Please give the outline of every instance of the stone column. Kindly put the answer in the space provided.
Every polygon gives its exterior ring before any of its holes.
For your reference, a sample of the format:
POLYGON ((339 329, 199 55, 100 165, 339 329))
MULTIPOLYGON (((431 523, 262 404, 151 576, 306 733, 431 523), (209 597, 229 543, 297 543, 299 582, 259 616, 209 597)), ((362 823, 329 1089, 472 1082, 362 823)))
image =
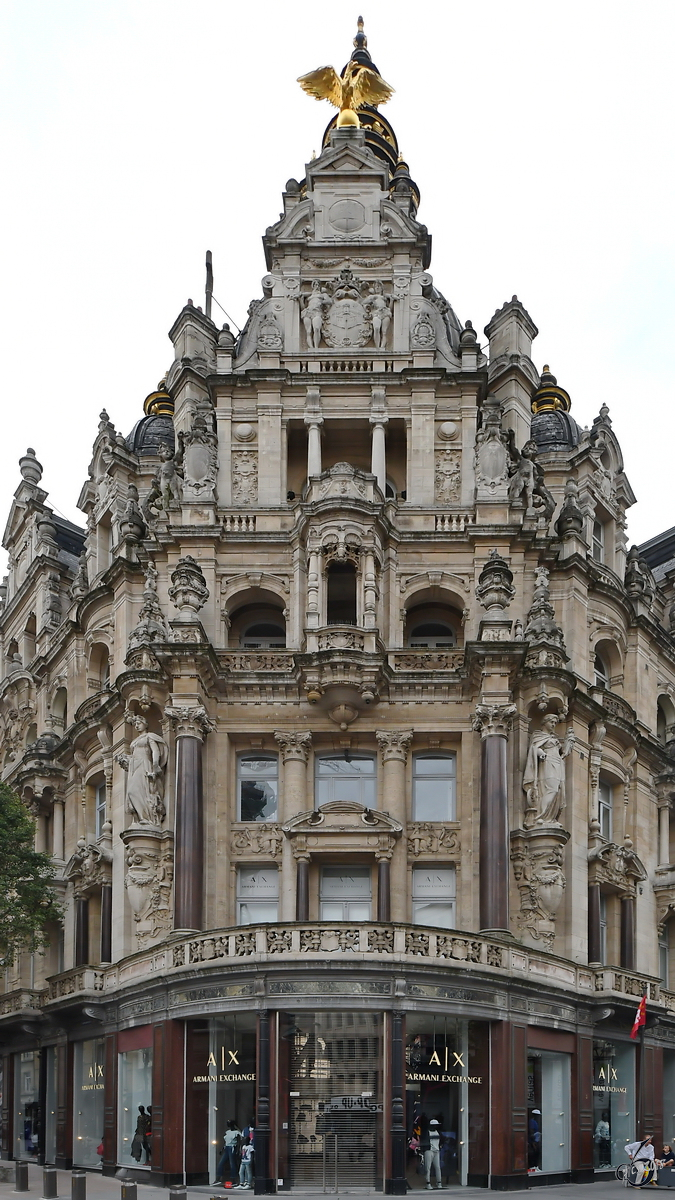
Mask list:
POLYGON ((480 840, 479 868, 480 928, 482 932, 509 932, 509 836, 506 744, 512 718, 516 711, 515 704, 484 705, 477 705, 473 726, 481 735, 480 840))
POLYGON ((407 821, 406 782, 406 762, 414 730, 376 730, 376 738, 381 751, 383 770, 383 809, 403 825, 404 833, 399 845, 393 852, 390 883, 390 893, 393 898, 390 917, 393 921, 407 921, 409 917, 408 910, 407 861, 406 855, 407 843, 405 832, 407 821))
POLYGON ((255 1136, 256 1171, 254 1188, 255 1194, 275 1194, 274 1180, 270 1176, 270 1144, 271 1138, 270 1115, 271 1042, 270 1035, 270 1013, 266 1010, 261 1010, 258 1016, 257 1079, 256 1125, 255 1136))
POLYGON ((601 930, 600 926, 601 912, 601 898, 600 885, 595 883, 588 886, 588 964, 601 964, 602 959, 601 950, 601 930))
POLYGON ((631 894, 621 898, 620 947, 621 967, 629 971, 635 971, 635 935, 634 898, 631 894))
MULTIPOLYGON (((279 820, 282 824, 308 808, 307 789, 307 764, 312 741, 311 731, 288 732, 275 730, 274 734, 284 766, 284 784, 279 799, 279 820)), ((281 892, 281 919, 307 921, 309 917, 309 856, 296 862, 295 903, 292 892, 293 854, 290 842, 286 837, 282 851, 281 892)))
POLYGON ((395 1010, 391 1015, 391 1122, 391 1177, 385 1181, 385 1192, 389 1195, 406 1195, 408 1188, 406 1177, 406 1148, 405 1077, 405 1013, 395 1010))
POLYGON ((202 927, 204 839, 203 834, 203 802, 202 743, 206 734, 214 727, 202 704, 166 707, 165 715, 175 723, 176 737, 175 850, 174 897, 174 929, 199 931, 202 927))
POLYGON ((55 859, 63 862, 64 856, 64 802, 58 798, 54 800, 53 809, 52 852, 55 859))
POLYGON ((322 470, 321 453, 321 427, 323 423, 323 417, 315 414, 305 416, 305 423, 308 429, 308 450, 307 473, 308 479, 320 475, 322 470))
POLYGON ((75 901, 75 959, 74 966, 80 966, 87 965, 89 960, 89 902, 86 897, 76 896, 75 901))
POLYGON ((101 889, 100 914, 100 963, 110 963, 112 959, 112 885, 104 884, 101 889))
POLYGON ((659 847, 658 860, 659 866, 667 866, 670 862, 670 798, 660 799, 658 811, 659 843, 659 847))
POLYGON ((386 493, 386 447, 385 428, 389 418, 383 413, 373 413, 370 417, 370 423, 372 427, 371 454, 371 473, 376 476, 378 485, 384 497, 386 493))
POLYGON ((391 852, 378 856, 378 882, 377 905, 377 918, 378 922, 388 923, 391 919, 391 909, 390 858, 391 852))
POLYGON ((36 825, 35 834, 35 848, 36 852, 41 853, 47 852, 47 819, 45 813, 38 809, 35 816, 36 825))

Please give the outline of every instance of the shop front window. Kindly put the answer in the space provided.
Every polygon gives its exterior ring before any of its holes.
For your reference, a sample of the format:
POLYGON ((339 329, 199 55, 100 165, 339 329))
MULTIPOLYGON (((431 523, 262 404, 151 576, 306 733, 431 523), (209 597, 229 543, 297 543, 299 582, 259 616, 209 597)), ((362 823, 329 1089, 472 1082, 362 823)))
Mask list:
POLYGON ((635 1049, 633 1044, 606 1040, 595 1040, 593 1049, 594 1065, 593 1091, 594 1105, 594 1166, 596 1170, 610 1170, 625 1161, 624 1145, 634 1140, 635 1128, 635 1049))
POLYGON ((675 1139, 675 1050, 664 1050, 663 1055, 663 1127, 664 1141, 672 1146, 675 1139))
POLYGON ((151 1167, 152 1111, 152 1049, 147 1047, 119 1052, 118 1060, 118 1161, 123 1166, 151 1167))
POLYGON ((570 1166, 570 1058, 569 1054, 536 1050, 529 1053, 527 1067, 528 1089, 528 1169, 530 1173, 556 1173, 566 1171, 570 1166))
POLYGON ((98 1038, 75 1043, 73 1057, 73 1165, 85 1167, 100 1167, 102 1159, 102 1147, 104 1124, 104 1038, 98 1038))
MULTIPOLYGON (((255 1147, 256 1039, 256 1016, 250 1012, 216 1017, 188 1024, 187 1055, 186 1168, 188 1185, 221 1183, 226 1187, 240 1185, 242 1153, 248 1136, 255 1147)), ((253 1157, 251 1183, 255 1174, 255 1161, 253 1157)))
POLYGON ((57 1056, 55 1046, 50 1046, 44 1051, 46 1059, 46 1080, 44 1134, 45 1150, 45 1163, 54 1165, 56 1156, 56 1127, 57 1085, 56 1077, 57 1067, 57 1056))
POLYGON ((15 1111, 14 1152, 16 1158, 36 1161, 41 1149, 39 1142, 40 1134, 39 1080, 40 1068, 40 1055, 38 1051, 26 1051, 14 1055, 14 1107, 15 1111))

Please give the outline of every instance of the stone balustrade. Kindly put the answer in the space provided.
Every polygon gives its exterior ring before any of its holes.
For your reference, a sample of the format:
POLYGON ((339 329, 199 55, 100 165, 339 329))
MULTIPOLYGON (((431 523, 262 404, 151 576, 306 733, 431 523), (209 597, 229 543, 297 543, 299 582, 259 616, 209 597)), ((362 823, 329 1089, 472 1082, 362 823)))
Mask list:
POLYGON ((0 1018, 16 1016, 17 1013, 27 1017, 31 1012, 36 1012, 41 1009, 44 1001, 44 993, 34 989, 19 988, 0 997, 0 1018))
POLYGON ((223 531, 229 534, 234 533, 255 533, 256 529, 256 516, 253 514, 225 514, 222 518, 222 527, 223 531))

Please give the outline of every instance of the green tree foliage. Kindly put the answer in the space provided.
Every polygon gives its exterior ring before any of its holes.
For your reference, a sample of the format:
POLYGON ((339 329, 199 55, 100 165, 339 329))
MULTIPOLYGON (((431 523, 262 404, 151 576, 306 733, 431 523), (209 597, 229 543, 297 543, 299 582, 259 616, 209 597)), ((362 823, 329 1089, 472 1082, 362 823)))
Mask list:
POLYGON ((62 913, 52 886, 55 870, 50 856, 34 850, 34 821, 19 798, 7 785, 0 783, 0 966, 11 962, 17 952, 23 949, 33 950, 47 947, 49 940, 46 928, 48 922, 60 920, 62 913))

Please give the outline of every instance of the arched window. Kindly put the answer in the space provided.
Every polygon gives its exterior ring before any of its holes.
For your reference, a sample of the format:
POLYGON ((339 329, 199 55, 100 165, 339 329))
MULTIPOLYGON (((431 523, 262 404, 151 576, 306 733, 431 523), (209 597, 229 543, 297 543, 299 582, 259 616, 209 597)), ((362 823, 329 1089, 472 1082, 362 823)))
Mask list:
POLYGON ((670 696, 664 694, 658 697, 657 706, 657 737, 662 746, 667 746, 675 737, 675 706, 670 696))
POLYGON ((106 690, 110 684, 110 663, 108 646, 101 642, 97 642, 92 646, 89 658, 88 685, 90 691, 95 692, 106 690))
POLYGON ((240 644, 242 648, 251 649, 261 649, 284 648, 286 644, 286 638, 283 624, 272 621, 259 621, 245 628, 240 638, 240 644))
POLYGON ((54 732, 58 735, 62 734, 67 727, 68 719, 68 715, 67 692, 65 687, 60 687, 55 694, 51 707, 52 713, 52 721, 54 732))
POLYGON ((594 665, 595 687, 609 688, 610 680, 608 667, 603 657, 597 652, 594 658, 594 665))
POLYGON ((608 842, 612 840, 613 828, 613 790, 611 784, 606 781, 601 779, 599 785, 599 795, 598 799, 599 807, 598 817, 600 825, 600 831, 603 838, 608 842))
POLYGON ((461 628, 461 613, 449 604, 439 603, 422 603, 410 608, 407 613, 404 639, 407 647, 419 649, 445 649, 457 647, 461 628))
POLYGON ((357 604, 356 567, 350 562, 345 563, 333 561, 329 564, 327 572, 327 624, 357 625, 357 604))
POLYGON ((230 616, 230 626, 228 640, 230 647, 245 649, 271 649, 284 648, 286 644, 286 625, 284 611, 279 601, 272 603, 264 596, 251 602, 240 604, 233 609, 230 616))
POLYGON ((429 621, 414 625, 411 629, 408 644, 411 647, 434 649, 450 648, 456 646, 456 636, 450 625, 437 621, 429 621))
POLYGON ((592 557, 597 561, 602 563, 605 559, 605 531, 603 523, 598 520, 593 521, 592 540, 592 557))

